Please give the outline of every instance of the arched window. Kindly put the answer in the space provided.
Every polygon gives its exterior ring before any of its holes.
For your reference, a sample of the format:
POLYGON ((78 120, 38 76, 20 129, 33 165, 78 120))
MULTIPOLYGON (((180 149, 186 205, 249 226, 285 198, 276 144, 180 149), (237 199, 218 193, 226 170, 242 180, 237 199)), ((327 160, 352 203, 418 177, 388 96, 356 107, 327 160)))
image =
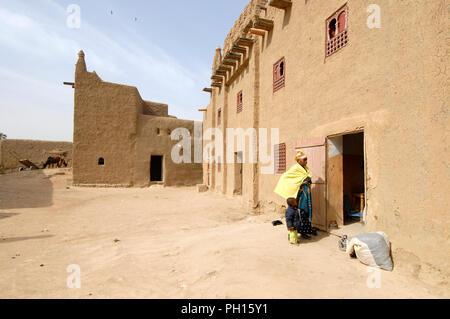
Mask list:
POLYGON ((326 36, 326 42, 325 46, 326 56, 327 57, 335 53, 348 44, 348 31, 347 33, 348 25, 348 8, 346 4, 345 6, 336 11, 335 13, 326 20, 326 27, 327 31, 326 36))
POLYGON ((103 159, 102 157, 98 159, 98 164, 99 166, 103 166, 104 164, 104 157, 103 159))
POLYGON ((273 67, 273 71, 274 75, 273 76, 273 91, 274 93, 279 90, 285 86, 285 82, 286 66, 285 58, 284 57, 275 63, 273 67))

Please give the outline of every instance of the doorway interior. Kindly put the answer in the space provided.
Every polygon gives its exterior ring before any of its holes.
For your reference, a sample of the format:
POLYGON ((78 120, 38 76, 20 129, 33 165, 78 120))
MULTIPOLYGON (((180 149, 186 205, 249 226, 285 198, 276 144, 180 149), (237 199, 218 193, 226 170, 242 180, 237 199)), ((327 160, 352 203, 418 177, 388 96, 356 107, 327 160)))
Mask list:
POLYGON ((328 178, 329 222, 335 221, 341 225, 348 225, 360 222, 365 223, 366 192, 364 136, 364 132, 356 132, 356 133, 334 136, 328 138, 328 178))
POLYGON ((150 181, 153 182, 162 182, 163 180, 163 156, 152 155, 151 157, 150 164, 150 181))
POLYGON ((243 181, 243 152, 235 152, 234 155, 234 186, 233 195, 242 195, 243 181))

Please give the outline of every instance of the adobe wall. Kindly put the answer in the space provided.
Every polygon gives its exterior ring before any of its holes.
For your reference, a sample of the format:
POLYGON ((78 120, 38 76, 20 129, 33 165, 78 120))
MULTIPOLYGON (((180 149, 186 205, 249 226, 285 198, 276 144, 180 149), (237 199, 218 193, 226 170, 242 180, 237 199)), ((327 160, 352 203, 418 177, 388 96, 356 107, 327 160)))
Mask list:
POLYGON ((141 113, 145 114, 146 115, 151 115, 167 117, 168 115, 168 105, 166 104, 149 101, 143 101, 143 108, 141 113))
MULTIPOLYGON (((280 128, 280 142, 287 145, 287 167, 292 166, 296 141, 305 138, 323 137, 364 129, 365 137, 367 177, 367 231, 385 231, 391 239, 395 265, 424 280, 429 272, 448 279, 450 266, 446 251, 450 248, 448 241, 450 226, 448 212, 449 198, 445 192, 449 187, 449 179, 444 177, 448 170, 446 160, 448 156, 448 87, 446 37, 448 19, 445 1, 405 1, 383 0, 376 2, 381 8, 382 25, 381 29, 369 29, 366 24, 368 14, 366 10, 372 1, 349 0, 349 44, 325 60, 325 20, 347 2, 337 1, 293 1, 292 8, 286 11, 268 7, 266 18, 274 20, 275 28, 265 37, 256 37, 260 47, 260 62, 247 72, 260 72, 260 83, 253 85, 241 79, 230 86, 228 121, 229 126, 240 125, 240 121, 247 122, 247 128, 255 123, 246 116, 246 97, 259 102, 258 123, 261 128, 280 128), (286 59, 286 87, 273 94, 273 64, 283 57, 286 59), (244 110, 241 117, 235 115, 235 95, 241 88, 244 92, 244 110), (259 97, 251 92, 261 92, 259 97), (259 85, 259 91, 254 88, 259 85)), ((261 212, 275 211, 285 202, 273 192, 280 174, 259 175, 258 196, 261 212)), ((222 104, 220 91, 215 88, 208 111, 222 104)), ((215 126, 213 120, 205 125, 215 126)), ((217 180, 222 181, 221 175, 217 173, 217 180)), ((226 184, 232 184, 230 175, 226 184)))
MULTIPOLYGON (((162 117, 143 115, 139 115, 138 120, 138 130, 136 140, 136 147, 135 168, 136 172, 134 182, 135 186, 148 186, 150 183, 150 160, 152 155, 163 156, 163 181, 165 186, 180 186, 202 184, 202 163, 194 163, 194 121, 177 119, 166 117, 162 117), (171 140, 171 134, 178 128, 185 128, 189 130, 191 138, 190 140, 191 148, 191 163, 175 163, 171 157, 172 148, 180 141, 171 140)), ((202 145, 200 140, 198 146, 202 145)))
POLYGON ((72 142, 41 141, 39 140, 28 140, 6 139, 4 140, 0 140, 0 165, 5 173, 10 171, 19 169, 19 168, 24 166, 18 162, 18 159, 28 159, 40 168, 45 161, 50 156, 49 152, 57 150, 67 151, 66 161, 71 166, 72 158, 72 142))
POLYGON ((95 184, 110 184, 130 187, 133 183, 135 143, 137 128, 136 124, 138 111, 142 103, 138 90, 134 87, 105 82, 100 79, 97 75, 86 71, 83 53, 78 60, 76 72, 75 91, 74 130, 74 146, 73 181, 74 185, 95 184), (99 158, 104 158, 105 165, 98 165, 99 158))

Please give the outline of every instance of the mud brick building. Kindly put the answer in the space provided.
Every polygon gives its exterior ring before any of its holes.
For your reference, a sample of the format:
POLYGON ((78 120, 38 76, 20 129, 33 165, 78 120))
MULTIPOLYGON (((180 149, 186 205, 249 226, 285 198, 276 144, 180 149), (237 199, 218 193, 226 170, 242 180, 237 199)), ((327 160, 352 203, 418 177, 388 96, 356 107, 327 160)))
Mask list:
POLYGON ((171 139, 171 133, 178 128, 184 128, 189 130, 192 142, 192 150, 194 146, 194 121, 178 119, 168 115, 168 105, 143 100, 135 87, 106 82, 101 80, 95 72, 87 72, 84 53, 80 51, 76 67, 74 87, 75 91, 74 106, 73 169, 73 185, 90 186, 115 186, 119 187, 144 186, 156 183, 168 186, 181 185, 194 185, 200 183, 202 179, 202 165, 193 163, 182 163, 178 164, 172 161, 171 154, 172 149, 177 142, 171 139))
MULTIPOLYGON (((212 190, 239 198, 257 213, 280 211, 285 201, 273 192, 279 178, 294 162, 294 154, 298 148, 308 154, 308 162, 313 175, 313 224, 325 230, 333 219, 341 226, 346 224, 344 196, 365 210, 365 231, 384 231, 389 235, 397 265, 403 265, 421 277, 432 271, 448 275, 450 267, 448 255, 450 226, 449 218, 448 117, 448 10, 445 1, 411 0, 407 1, 379 0, 374 8, 373 1, 357 0, 270 0, 252 0, 232 28, 222 47, 216 49, 212 70, 211 87, 205 89, 211 96, 210 103, 204 111, 204 129, 219 128, 224 136, 223 150, 210 154, 214 159, 213 163, 205 162, 203 168, 204 183, 212 190), (227 163, 227 128, 256 129, 258 137, 261 128, 269 130, 267 145, 274 157, 273 163, 250 163, 246 157, 243 163, 227 163), (279 128, 279 141, 272 147, 270 143, 270 128, 279 128), (262 174, 260 170, 273 165, 273 174, 262 174)), ((245 157, 250 143, 247 138, 246 149, 233 149, 231 156, 236 158, 245 157)), ((259 137, 255 143, 261 148, 259 137)))

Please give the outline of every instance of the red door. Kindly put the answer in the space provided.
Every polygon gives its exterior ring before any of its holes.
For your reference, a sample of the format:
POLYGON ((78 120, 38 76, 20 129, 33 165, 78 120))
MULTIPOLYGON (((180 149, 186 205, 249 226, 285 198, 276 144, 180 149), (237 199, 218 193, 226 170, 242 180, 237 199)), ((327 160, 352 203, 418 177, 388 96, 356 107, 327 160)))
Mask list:
POLYGON ((316 138, 312 139, 302 140, 296 143, 295 149, 303 151, 308 157, 308 165, 312 178, 312 187, 311 191, 312 203, 312 225, 322 230, 327 230, 326 194, 326 138, 316 138))

